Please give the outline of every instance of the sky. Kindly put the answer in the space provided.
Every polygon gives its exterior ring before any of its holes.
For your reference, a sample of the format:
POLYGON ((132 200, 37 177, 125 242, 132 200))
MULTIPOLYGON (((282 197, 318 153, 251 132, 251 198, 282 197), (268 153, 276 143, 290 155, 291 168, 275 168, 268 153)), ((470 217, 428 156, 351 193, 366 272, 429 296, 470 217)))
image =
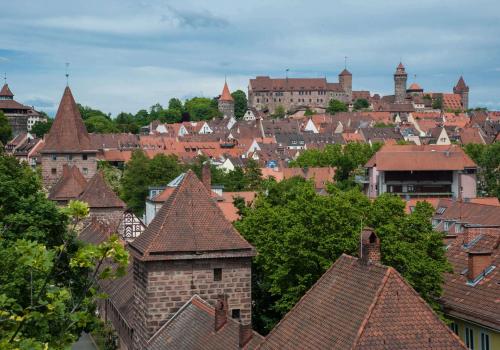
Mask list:
POLYGON ((213 0, 209 1, 121 0, 88 0, 82 1, 60 0, 0 0, 0 74, 5 74, 16 100, 54 115, 66 84, 65 69, 68 61, 69 83, 77 102, 115 115, 122 111, 134 113, 158 102, 166 106, 172 96, 184 99, 196 96, 213 97, 220 94, 226 77, 231 90, 241 89, 247 92, 248 80, 258 75, 284 77, 287 68, 289 77, 324 77, 335 82, 347 59, 347 67, 353 75, 353 89, 382 94, 393 94, 393 74, 400 59, 408 71, 408 85, 415 81, 429 92, 450 92, 461 74, 470 88, 470 105, 500 109, 500 1, 425 0, 413 1, 371 0, 279 0, 267 1, 213 0))

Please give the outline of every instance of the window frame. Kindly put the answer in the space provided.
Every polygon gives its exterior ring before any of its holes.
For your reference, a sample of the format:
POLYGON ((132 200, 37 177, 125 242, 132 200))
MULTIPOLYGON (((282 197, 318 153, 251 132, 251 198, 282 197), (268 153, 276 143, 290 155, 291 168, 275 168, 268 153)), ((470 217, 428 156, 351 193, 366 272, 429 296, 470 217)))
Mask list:
POLYGON ((214 268, 213 271, 213 281, 218 282, 222 281, 222 268, 214 268))

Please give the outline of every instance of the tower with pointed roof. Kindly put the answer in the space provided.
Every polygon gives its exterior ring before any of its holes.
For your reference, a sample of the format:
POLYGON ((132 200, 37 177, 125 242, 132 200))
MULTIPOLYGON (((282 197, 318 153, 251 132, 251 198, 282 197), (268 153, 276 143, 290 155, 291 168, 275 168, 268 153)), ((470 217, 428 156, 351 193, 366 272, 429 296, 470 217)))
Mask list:
POLYGON ((464 110, 468 110, 469 96, 469 87, 466 85, 464 80, 462 76, 461 75, 456 85, 454 86, 453 91, 454 94, 459 94, 461 97, 462 106, 464 110))
POLYGON ((394 98, 394 103, 396 103, 400 104, 405 102, 406 97, 407 73, 406 73, 404 65, 400 62, 394 74, 395 91, 394 98))
POLYGON ((232 97, 226 81, 225 81, 223 89, 221 95, 218 100, 218 108, 219 110, 222 114, 224 118, 230 118, 235 116, 235 106, 233 97, 232 97))
POLYGON ((133 261, 134 295, 134 349, 146 349, 148 340, 195 294, 215 306, 219 294, 225 294, 228 299, 229 315, 240 320, 242 324, 251 324, 251 259, 256 254, 254 249, 235 229, 212 199, 209 191, 192 171, 188 171, 180 183, 169 197, 145 231, 129 245, 133 261))
POLYGON ((339 75, 339 83, 341 88, 348 96, 348 101, 352 101, 352 74, 345 68, 339 75))
POLYGON ((56 183, 62 174, 63 165, 75 165, 80 170, 84 177, 88 180, 94 176, 97 170, 97 150, 93 147, 70 88, 67 86, 64 91, 54 122, 49 132, 45 137, 45 144, 41 151, 42 175, 45 186, 49 188, 56 183))
POLYGON ((9 87, 9 85, 5 82, 0 92, 0 110, 4 113, 8 120, 12 128, 13 135, 14 137, 22 133, 26 133, 28 130, 28 121, 31 116, 38 113, 34 111, 31 107, 26 106, 14 100, 14 95, 9 87))

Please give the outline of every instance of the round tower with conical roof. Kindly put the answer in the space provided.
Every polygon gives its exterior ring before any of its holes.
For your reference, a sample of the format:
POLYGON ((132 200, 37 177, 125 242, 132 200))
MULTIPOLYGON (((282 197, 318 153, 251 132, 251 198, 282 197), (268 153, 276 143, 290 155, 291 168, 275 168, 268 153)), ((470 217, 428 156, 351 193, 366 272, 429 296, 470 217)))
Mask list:
POLYGON ((222 114, 224 118, 230 118, 235 116, 235 109, 234 100, 231 94, 226 81, 225 82, 221 95, 218 100, 218 108, 219 110, 222 114))
POLYGON ((401 62, 400 62, 398 66, 394 75, 395 91, 395 96, 394 103, 404 103, 406 98, 406 94, 407 74, 405 68, 401 62))

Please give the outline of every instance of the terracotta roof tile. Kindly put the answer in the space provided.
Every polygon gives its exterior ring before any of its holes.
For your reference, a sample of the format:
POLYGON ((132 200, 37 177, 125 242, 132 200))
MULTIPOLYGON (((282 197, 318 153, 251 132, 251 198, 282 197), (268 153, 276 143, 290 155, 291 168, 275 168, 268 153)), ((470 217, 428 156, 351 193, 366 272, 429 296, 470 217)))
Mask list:
POLYGON ((79 200, 83 201, 89 204, 89 208, 125 208, 126 206, 124 202, 118 197, 108 185, 105 180, 103 176, 102 171, 98 171, 92 178, 88 183, 83 193, 80 195, 79 200))
POLYGON ((221 101, 233 101, 233 97, 232 97, 228 87, 227 82, 225 82, 224 85, 221 95, 219 99, 221 101))
POLYGON ((49 199, 59 201, 64 201, 73 199, 77 199, 84 190, 87 185, 87 181, 86 180, 80 171, 75 165, 71 166, 64 164, 63 167, 63 173, 61 177, 57 182, 50 190, 49 195, 49 199))
POLYGON ((53 124, 45 139, 45 144, 42 153, 51 153, 55 152, 68 153, 97 152, 91 145, 90 139, 73 96, 69 87, 66 87, 62 98, 53 124))
POLYGON ((180 184, 169 197, 145 231, 130 244, 132 251, 141 260, 154 260, 173 259, 192 256, 200 258, 205 254, 234 254, 238 256, 255 256, 255 250, 234 228, 211 198, 208 191, 192 171, 188 171, 180 184))
POLYGON ((1 90, 0 91, 0 96, 5 97, 13 97, 14 95, 10 89, 8 85, 9 84, 4 84, 1 90))

